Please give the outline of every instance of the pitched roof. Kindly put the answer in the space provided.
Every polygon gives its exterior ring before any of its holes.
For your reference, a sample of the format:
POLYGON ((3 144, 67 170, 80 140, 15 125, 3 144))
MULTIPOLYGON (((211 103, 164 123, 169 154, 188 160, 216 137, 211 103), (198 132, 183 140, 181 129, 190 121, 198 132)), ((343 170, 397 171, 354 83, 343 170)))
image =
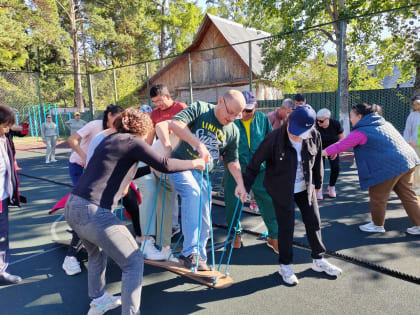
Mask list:
MULTIPOLYGON (((199 46, 206 33, 207 29, 212 23, 220 32, 229 44, 233 44, 266 37, 271 35, 270 33, 246 27, 241 24, 225 19, 207 13, 202 22, 196 34, 192 43, 181 55, 184 55, 193 51, 199 46)), ((262 49, 261 45, 263 41, 253 41, 251 45, 252 49, 252 65, 253 75, 260 76, 263 70, 262 57, 262 49)), ((232 47, 244 63, 249 67, 249 59, 248 44, 245 43, 241 45, 234 45, 232 47)), ((177 63, 182 56, 178 56, 149 79, 152 82, 163 73, 167 71, 177 63)), ((139 90, 142 91, 147 86, 144 84, 139 90)))
MULTIPOLYGON (((204 24, 206 19, 210 19, 227 41, 231 45, 236 43, 263 38, 270 36, 272 34, 251 28, 248 28, 241 24, 209 14, 207 14, 197 34, 197 38, 200 32, 202 27, 204 24)), ((264 41, 260 41, 254 41, 251 43, 252 51, 252 69, 254 74, 259 75, 263 72, 262 55, 262 49, 261 45, 264 41)), ((249 68, 249 53, 247 44, 243 44, 241 45, 234 45, 232 47, 249 68)))

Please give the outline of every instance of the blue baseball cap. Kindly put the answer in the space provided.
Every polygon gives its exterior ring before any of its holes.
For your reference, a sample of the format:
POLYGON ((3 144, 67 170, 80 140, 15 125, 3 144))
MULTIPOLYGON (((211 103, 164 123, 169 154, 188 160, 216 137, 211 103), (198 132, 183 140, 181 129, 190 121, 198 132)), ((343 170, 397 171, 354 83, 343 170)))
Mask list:
POLYGON ((312 107, 308 104, 304 104, 297 107, 289 116, 289 125, 288 130, 292 135, 299 136, 303 134, 312 128, 315 122, 316 118, 316 114, 312 107))
POLYGON ((251 110, 254 109, 256 103, 256 99, 253 93, 249 91, 242 91, 242 93, 246 101, 246 104, 245 109, 251 110))

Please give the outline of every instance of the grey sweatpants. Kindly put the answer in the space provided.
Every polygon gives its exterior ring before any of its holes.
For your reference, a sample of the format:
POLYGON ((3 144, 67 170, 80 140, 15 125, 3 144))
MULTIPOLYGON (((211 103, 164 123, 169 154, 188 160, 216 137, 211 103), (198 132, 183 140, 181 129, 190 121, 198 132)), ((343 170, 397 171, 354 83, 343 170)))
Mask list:
POLYGON ((139 314, 142 284, 143 270, 143 257, 139 248, 135 240, 129 231, 111 211, 100 207, 86 200, 75 195, 70 195, 65 206, 65 216, 68 223, 74 230, 78 234, 88 253, 88 291, 89 295, 92 299, 97 298, 103 295, 105 286, 105 274, 108 255, 119 265, 122 270, 122 287, 121 291, 122 303, 122 314, 139 314))
POLYGON ((55 152, 56 146, 57 136, 47 136, 45 137, 46 149, 46 159, 47 161, 54 160, 55 158, 55 152))

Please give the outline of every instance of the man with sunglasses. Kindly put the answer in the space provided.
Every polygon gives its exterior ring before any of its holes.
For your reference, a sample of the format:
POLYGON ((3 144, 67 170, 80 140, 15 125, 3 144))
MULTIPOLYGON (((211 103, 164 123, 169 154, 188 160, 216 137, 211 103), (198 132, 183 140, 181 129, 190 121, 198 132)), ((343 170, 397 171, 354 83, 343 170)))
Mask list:
MULTIPOLYGON (((270 122, 266 115, 261 112, 256 110, 257 106, 256 100, 252 92, 246 91, 242 91, 246 101, 246 105, 242 113, 242 119, 235 120, 234 124, 238 127, 240 135, 239 148, 239 161, 241 166, 242 172, 245 172, 247 166, 253 155, 267 134, 273 130, 270 122)), ((278 227, 274 208, 271 197, 267 193, 263 185, 265 173, 265 162, 263 164, 252 187, 253 192, 259 209, 264 222, 267 227, 268 231, 267 245, 271 248, 278 254, 278 227)), ((228 225, 232 222, 234 212, 236 204, 235 189, 236 184, 233 177, 229 171, 225 171, 224 186, 224 195, 227 221, 228 225)), ((240 248, 242 244, 240 224, 233 245, 234 248, 240 248)), ((233 227, 237 226, 239 213, 238 212, 233 223, 233 227)))
MULTIPOLYGON (((194 103, 179 113, 170 121, 164 121, 156 125, 156 132, 166 150, 170 150, 171 146, 169 138, 169 131, 172 131, 182 140, 171 156, 180 159, 194 159, 199 156, 209 163, 209 172, 213 169, 217 161, 221 157, 232 175, 238 187, 237 191, 242 200, 246 199, 247 194, 243 183, 238 151, 239 141, 239 132, 237 127, 233 122, 240 117, 245 106, 245 99, 241 92, 234 90, 229 90, 217 100, 219 104, 215 105, 200 101, 194 103)), ((195 266, 198 258, 198 271, 210 270, 206 263, 207 257, 206 246, 211 228, 210 223, 210 212, 208 196, 211 189, 207 184, 206 172, 204 172, 204 179, 201 181, 201 173, 195 170, 168 174, 181 198, 181 214, 182 232, 184 236, 183 248, 180 257, 183 261, 184 266, 189 269, 195 266), (200 234, 198 234, 198 225, 199 219, 201 223, 200 234), (201 194, 201 218, 199 218, 200 198, 201 194), (199 243, 199 248, 197 251, 197 243, 199 243)))

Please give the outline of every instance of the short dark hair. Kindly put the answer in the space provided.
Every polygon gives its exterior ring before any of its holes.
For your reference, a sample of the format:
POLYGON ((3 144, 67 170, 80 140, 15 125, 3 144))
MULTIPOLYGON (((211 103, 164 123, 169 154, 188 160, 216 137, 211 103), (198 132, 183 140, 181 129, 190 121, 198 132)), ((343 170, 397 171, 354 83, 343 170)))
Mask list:
POLYGON ((297 93, 296 95, 295 93, 294 100, 300 102, 305 102, 305 98, 304 94, 297 93))
POLYGON ((413 102, 417 100, 420 100, 420 95, 415 95, 411 98, 411 102, 413 102))
POLYGON ((108 128, 107 124, 108 122, 108 113, 111 113, 112 117, 113 116, 116 114, 123 112, 123 108, 117 105, 109 104, 103 114, 103 128, 104 130, 108 128))
POLYGON ((156 84, 158 85, 154 85, 150 90, 150 97, 152 98, 157 96, 161 96, 169 94, 169 90, 167 86, 163 84, 156 84))
POLYGON ((4 124, 6 123, 10 126, 14 124, 15 122, 15 117, 13 111, 6 105, 0 105, 0 124, 4 124))

